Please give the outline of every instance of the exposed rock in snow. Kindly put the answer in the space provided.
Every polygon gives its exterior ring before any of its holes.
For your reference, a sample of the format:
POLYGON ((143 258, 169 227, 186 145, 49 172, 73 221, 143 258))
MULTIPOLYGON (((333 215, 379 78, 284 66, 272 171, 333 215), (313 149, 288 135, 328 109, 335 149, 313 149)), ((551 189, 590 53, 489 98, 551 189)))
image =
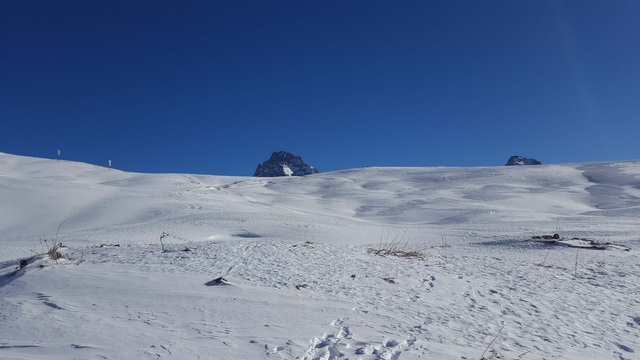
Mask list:
POLYGON ((505 166, 524 165, 541 165, 541 162, 535 159, 522 157, 523 156, 513 155, 515 156, 511 156, 505 166))
POLYGON ((285 151, 278 151, 280 152, 275 152, 271 155, 270 159, 258 165, 256 170, 253 176, 260 177, 296 176, 302 176, 320 172, 313 167, 305 163, 301 157, 285 151))

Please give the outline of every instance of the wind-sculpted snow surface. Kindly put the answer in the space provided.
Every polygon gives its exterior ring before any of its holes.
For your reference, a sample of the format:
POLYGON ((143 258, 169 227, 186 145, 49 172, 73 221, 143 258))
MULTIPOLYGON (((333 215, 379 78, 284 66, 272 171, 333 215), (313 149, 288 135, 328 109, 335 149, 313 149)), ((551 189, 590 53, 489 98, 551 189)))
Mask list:
POLYGON ((262 359, 520 359, 637 359, 640 352, 640 273, 638 213, 640 164, 636 162, 477 168, 370 168, 318 174, 312 177, 267 179, 177 174, 134 174, 77 163, 0 155, 0 359, 262 359), (626 245, 591 251, 529 240, 532 236, 552 233, 626 245), (376 256, 370 249, 395 246, 417 252, 414 257, 376 256), (63 243, 65 258, 55 261, 39 255, 54 241, 63 243))

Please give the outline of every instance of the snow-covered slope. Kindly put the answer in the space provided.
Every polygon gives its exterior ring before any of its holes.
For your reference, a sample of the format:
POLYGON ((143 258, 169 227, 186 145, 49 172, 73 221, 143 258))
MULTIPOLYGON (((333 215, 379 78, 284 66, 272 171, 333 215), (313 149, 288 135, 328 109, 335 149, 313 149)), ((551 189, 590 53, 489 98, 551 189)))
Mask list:
POLYGON ((0 358, 21 359, 113 358, 238 359, 260 358, 309 359, 365 358, 369 359, 634 359, 640 351, 640 260, 636 254, 640 241, 640 162, 473 168, 366 168, 319 174, 309 177, 265 178, 131 173, 74 162, 21 157, 0 153, 0 343, 0 358), (587 250, 529 241, 532 236, 555 233, 565 238, 583 238, 620 244, 632 249, 587 250), (420 256, 412 258, 374 256, 369 249, 396 246, 417 251, 420 256), (66 259, 52 260, 37 256, 55 242, 63 242, 66 259), (29 259, 25 268, 15 271, 22 259, 29 259), (222 275, 229 284, 211 282, 222 275))

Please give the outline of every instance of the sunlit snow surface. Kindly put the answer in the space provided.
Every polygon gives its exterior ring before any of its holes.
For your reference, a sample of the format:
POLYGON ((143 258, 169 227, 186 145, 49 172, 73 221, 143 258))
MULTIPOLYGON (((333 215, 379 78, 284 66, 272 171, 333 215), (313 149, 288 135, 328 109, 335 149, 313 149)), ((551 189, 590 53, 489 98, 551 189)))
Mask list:
POLYGON ((0 155, 0 359, 481 359, 640 359, 640 162, 472 168, 365 168, 301 177, 271 178, 228 177, 179 174, 137 174, 72 162, 0 155), (585 249, 530 241, 532 236, 558 233, 564 238, 588 239, 630 248, 585 249), (378 257, 369 251, 395 242, 421 253, 419 258, 378 257), (63 242, 66 258, 54 261, 38 255, 56 242, 63 242), (31 259, 25 268, 15 271, 22 259, 31 259))

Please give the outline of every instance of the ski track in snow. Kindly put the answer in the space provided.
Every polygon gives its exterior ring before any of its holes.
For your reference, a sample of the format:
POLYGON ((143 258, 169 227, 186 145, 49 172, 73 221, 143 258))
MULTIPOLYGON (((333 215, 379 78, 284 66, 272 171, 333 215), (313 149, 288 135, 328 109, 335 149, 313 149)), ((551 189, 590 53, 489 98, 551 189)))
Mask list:
POLYGON ((78 163, 0 155, 0 228, 2 232, 0 258, 0 359, 254 359, 479 359, 484 354, 485 359, 639 359, 640 350, 640 274, 638 212, 640 208, 640 167, 636 162, 542 166, 521 168, 365 168, 299 178, 264 179, 178 174, 132 174, 78 163), (625 244, 633 251, 579 249, 529 241, 531 236, 553 233, 625 244), (418 259, 374 255, 370 250, 394 241, 406 238, 408 247, 422 251, 418 259), (55 261, 36 255, 55 240, 64 242, 66 259, 55 261), (20 259, 31 258, 24 269, 17 270, 20 259), (66 219, 57 236, 55 230, 66 219), (221 277, 227 282, 211 282, 221 277))

